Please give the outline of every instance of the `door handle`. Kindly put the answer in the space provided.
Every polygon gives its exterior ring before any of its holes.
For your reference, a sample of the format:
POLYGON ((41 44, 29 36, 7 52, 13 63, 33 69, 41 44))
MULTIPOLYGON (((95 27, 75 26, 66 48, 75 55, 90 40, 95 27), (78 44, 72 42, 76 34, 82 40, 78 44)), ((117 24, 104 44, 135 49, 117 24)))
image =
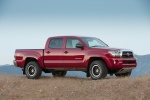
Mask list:
POLYGON ((66 54, 69 52, 67 51, 63 52, 66 54))
POLYGON ((51 52, 49 51, 45 52, 48 54, 51 52))

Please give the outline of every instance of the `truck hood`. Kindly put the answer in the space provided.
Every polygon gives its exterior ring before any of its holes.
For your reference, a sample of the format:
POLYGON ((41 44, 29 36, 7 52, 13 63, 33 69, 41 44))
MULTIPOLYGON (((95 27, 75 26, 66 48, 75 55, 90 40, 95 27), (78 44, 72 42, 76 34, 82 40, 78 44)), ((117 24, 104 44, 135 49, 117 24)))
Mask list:
POLYGON ((109 51, 113 50, 111 51, 115 50, 128 51, 132 51, 128 49, 116 48, 104 47, 90 47, 91 49, 96 50, 109 50, 107 51, 111 50, 109 51))

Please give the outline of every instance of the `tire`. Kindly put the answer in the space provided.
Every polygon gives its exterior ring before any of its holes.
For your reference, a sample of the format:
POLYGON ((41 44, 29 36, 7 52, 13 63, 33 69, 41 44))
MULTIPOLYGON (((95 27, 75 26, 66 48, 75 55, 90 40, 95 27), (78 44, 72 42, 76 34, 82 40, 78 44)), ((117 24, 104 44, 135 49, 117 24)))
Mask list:
POLYGON ((106 77, 108 73, 108 70, 106 65, 103 61, 99 60, 95 60, 97 61, 93 61, 90 66, 89 71, 90 75, 93 80, 96 80, 101 79, 106 77))
POLYGON ((115 74, 115 76, 119 78, 124 77, 130 77, 132 71, 129 72, 120 74, 115 74))
POLYGON ((27 64, 25 68, 25 73, 27 78, 30 79, 37 79, 41 76, 42 72, 42 70, 37 62, 33 61, 32 61, 28 63, 27 64))
POLYGON ((67 71, 53 71, 52 74, 54 77, 64 77, 67 73, 67 71))

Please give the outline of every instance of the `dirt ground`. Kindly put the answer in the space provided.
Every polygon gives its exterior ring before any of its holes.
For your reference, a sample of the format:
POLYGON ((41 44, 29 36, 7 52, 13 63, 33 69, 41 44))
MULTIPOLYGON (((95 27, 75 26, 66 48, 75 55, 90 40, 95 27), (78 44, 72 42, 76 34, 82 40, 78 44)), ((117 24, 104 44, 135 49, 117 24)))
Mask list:
POLYGON ((150 76, 144 76, 136 78, 109 78, 101 80, 92 80, 89 78, 67 77, 56 78, 52 77, 44 76, 37 80, 34 80, 28 79, 24 76, 22 76, 0 75, 0 100, 150 100, 150 76))

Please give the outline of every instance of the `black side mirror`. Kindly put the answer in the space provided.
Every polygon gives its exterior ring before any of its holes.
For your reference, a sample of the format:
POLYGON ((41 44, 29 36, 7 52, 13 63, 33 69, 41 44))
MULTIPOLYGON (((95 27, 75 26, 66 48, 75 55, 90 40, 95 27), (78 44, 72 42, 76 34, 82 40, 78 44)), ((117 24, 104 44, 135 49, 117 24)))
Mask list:
POLYGON ((76 43, 76 48, 80 48, 83 49, 84 47, 82 44, 78 43, 77 45, 76 43))

